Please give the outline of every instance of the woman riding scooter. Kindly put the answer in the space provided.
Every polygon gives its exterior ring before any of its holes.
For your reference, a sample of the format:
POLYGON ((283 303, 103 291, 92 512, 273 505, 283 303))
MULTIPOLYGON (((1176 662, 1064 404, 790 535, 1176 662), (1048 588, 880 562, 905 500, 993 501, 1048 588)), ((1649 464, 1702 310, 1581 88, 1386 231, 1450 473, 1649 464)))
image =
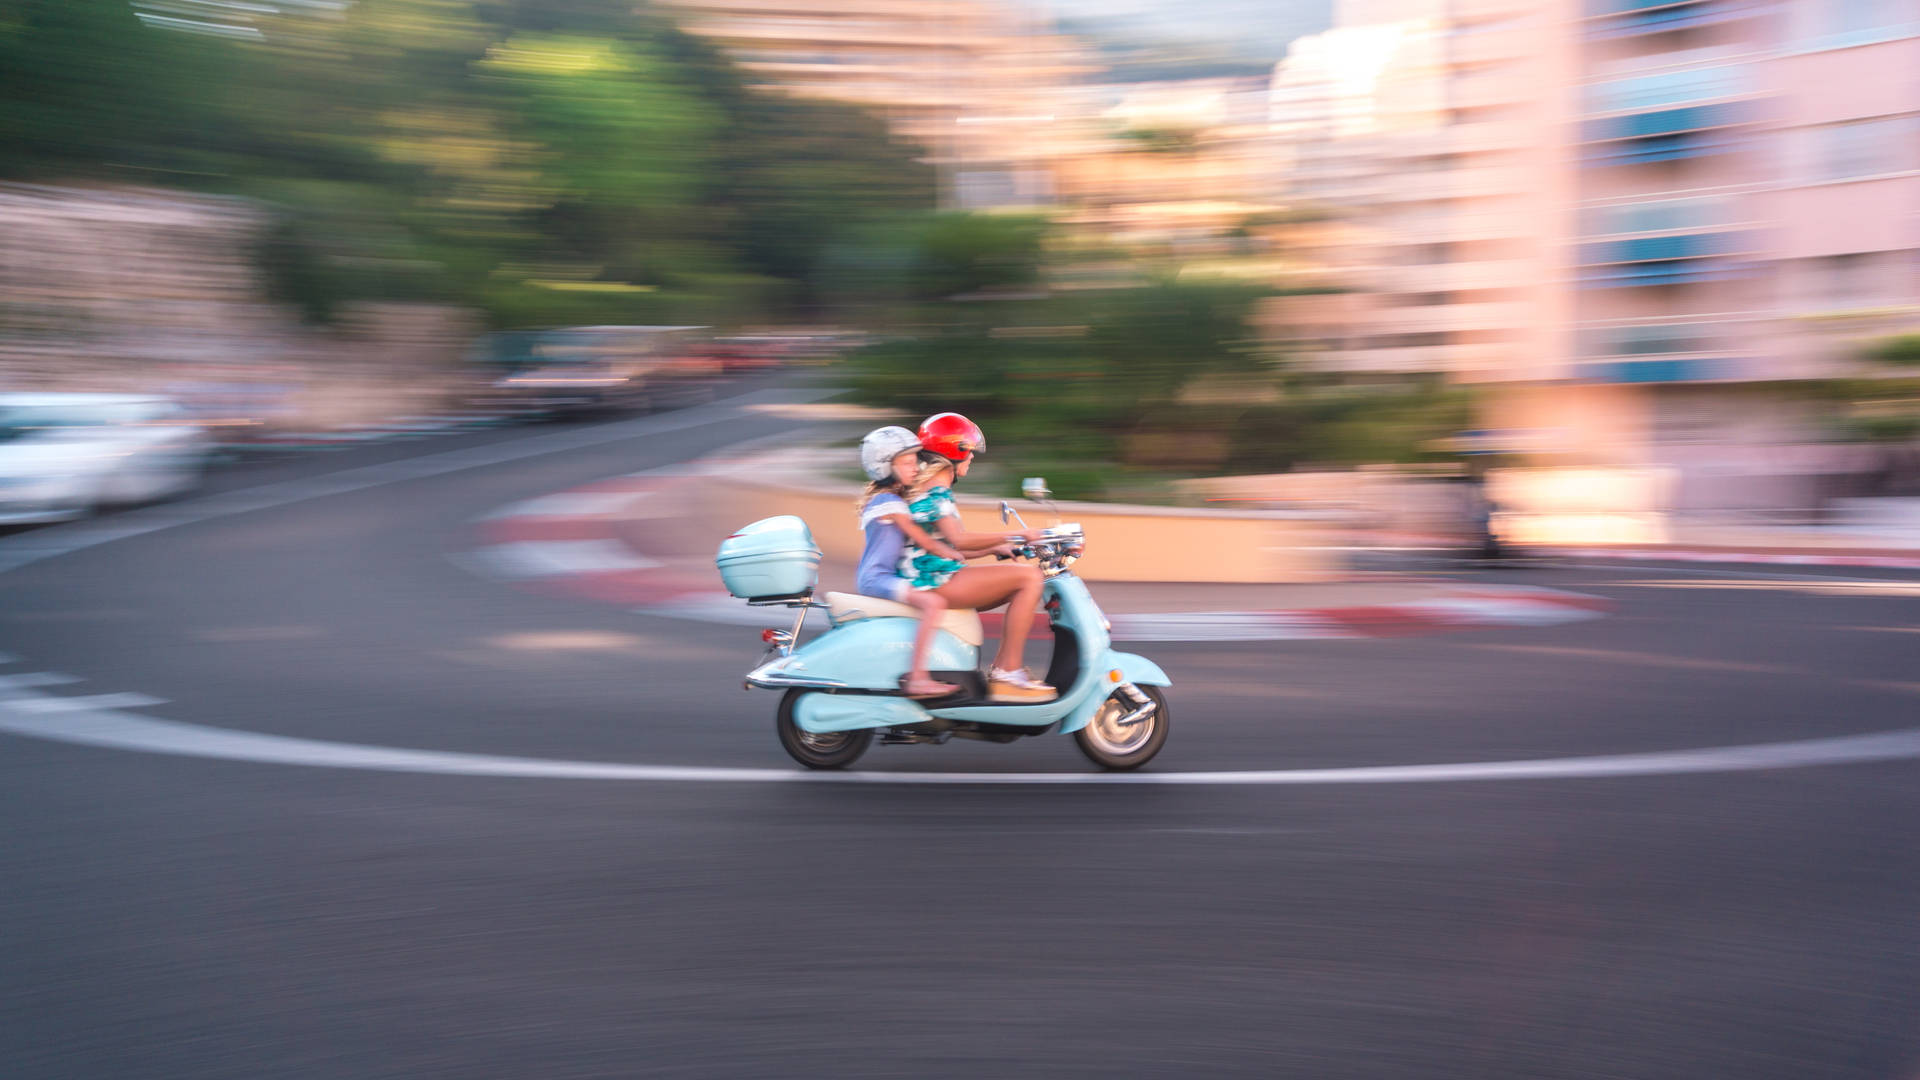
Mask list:
POLYGON ((1007 604, 1002 642, 988 675, 988 697, 995 702, 1048 701, 1057 695, 1056 689, 1032 678, 1023 665, 1024 646, 1039 604, 1044 578, 1033 565, 965 566, 953 558, 1009 553, 1007 536, 964 532, 949 487, 969 471, 974 454, 985 450, 985 437, 976 424, 957 413, 942 413, 924 420, 917 434, 923 463, 911 475, 890 477, 902 493, 888 501, 886 493, 875 493, 886 481, 871 485, 862 523, 869 533, 860 573, 861 591, 900 602, 907 593, 924 620, 903 690, 910 696, 941 696, 959 688, 930 679, 925 660, 932 630, 948 608, 985 609, 1007 604), (894 558, 894 577, 888 580, 875 559, 894 558))

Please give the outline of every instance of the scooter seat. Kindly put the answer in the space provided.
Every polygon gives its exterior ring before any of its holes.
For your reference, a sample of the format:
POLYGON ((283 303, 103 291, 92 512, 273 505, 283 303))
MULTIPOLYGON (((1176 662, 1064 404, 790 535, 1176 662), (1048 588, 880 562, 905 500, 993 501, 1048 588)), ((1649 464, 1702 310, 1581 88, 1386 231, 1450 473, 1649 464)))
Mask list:
MULTIPOLYGON (((899 617, 918 619, 921 613, 910 605, 862 595, 828 591, 825 596, 831 620, 836 625, 864 618, 899 617)), ((984 628, 977 612, 971 609, 949 609, 943 616, 941 627, 968 645, 978 648, 984 643, 984 628)))

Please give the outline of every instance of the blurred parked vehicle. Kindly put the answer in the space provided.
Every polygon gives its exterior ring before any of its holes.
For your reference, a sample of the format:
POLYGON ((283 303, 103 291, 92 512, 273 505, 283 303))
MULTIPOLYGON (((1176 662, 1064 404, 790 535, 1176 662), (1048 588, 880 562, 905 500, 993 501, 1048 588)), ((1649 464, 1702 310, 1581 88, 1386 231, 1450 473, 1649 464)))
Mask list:
POLYGON ((684 395, 689 369, 675 363, 689 335, 704 328, 688 326, 595 326, 552 330, 507 332, 488 335, 474 348, 475 361, 505 371, 492 379, 486 399, 491 407, 526 415, 557 418, 596 412, 632 411, 671 404, 684 395))
POLYGON ((149 502, 181 494, 198 487, 211 449, 208 433, 174 401, 165 397, 97 393, 0 393, 0 524, 42 523, 86 517, 101 506, 149 502))
POLYGON ((767 370, 781 366, 785 359, 789 345, 788 339, 772 335, 742 335, 714 339, 712 355, 719 359, 724 371, 730 374, 767 370))

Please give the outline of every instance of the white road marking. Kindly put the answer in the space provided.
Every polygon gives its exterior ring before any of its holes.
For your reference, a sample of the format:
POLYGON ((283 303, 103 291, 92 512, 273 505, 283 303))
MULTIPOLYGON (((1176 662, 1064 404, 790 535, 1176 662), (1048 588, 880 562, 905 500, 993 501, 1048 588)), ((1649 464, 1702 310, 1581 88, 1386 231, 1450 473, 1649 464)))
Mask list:
POLYGON ((79 677, 63 673, 53 672, 33 672, 0 676, 0 689, 11 689, 44 686, 64 685, 81 682, 79 677))
POLYGON ((153 719, 120 711, 142 694, 59 699, 23 692, 0 700, 0 731, 52 741, 149 753, 257 763, 444 775, 587 780, 779 783, 800 782, 903 785, 1162 785, 1207 786, 1385 784, 1622 777, 1733 772, 1920 759, 1920 728, 1841 737, 1660 752, 1502 761, 1275 770, 1148 773, 955 773, 813 772, 797 769, 705 767, 559 760, 365 745, 280 736, 153 719), (63 702, 57 709, 34 703, 63 702))
POLYGON ((142 707, 165 704, 167 699, 134 692, 67 697, 59 697, 35 695, 16 698, 0 704, 0 708, 9 708, 33 714, 66 713, 82 713, 89 714, 105 710, 142 707))
POLYGON ((0 652, 0 664, 10 664, 20 662, 20 657, 10 653, 0 652))
POLYGON ((523 579, 640 570, 658 567, 660 563, 637 554, 619 541, 610 539, 518 541, 487 546, 468 553, 468 557, 494 576, 509 579, 523 579))

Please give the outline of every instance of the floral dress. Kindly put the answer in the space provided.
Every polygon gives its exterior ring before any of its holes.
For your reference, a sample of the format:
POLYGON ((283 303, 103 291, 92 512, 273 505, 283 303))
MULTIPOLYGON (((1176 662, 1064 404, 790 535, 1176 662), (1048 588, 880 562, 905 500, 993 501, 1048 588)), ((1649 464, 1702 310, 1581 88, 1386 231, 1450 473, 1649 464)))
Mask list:
MULTIPOLYGON (((924 590, 939 588, 966 564, 930 553, 910 541, 904 547, 897 572, 915 589, 924 590)), ((949 488, 937 485, 909 504, 908 509, 913 520, 930 534, 935 533, 937 524, 944 516, 958 517, 958 511, 949 488)))

